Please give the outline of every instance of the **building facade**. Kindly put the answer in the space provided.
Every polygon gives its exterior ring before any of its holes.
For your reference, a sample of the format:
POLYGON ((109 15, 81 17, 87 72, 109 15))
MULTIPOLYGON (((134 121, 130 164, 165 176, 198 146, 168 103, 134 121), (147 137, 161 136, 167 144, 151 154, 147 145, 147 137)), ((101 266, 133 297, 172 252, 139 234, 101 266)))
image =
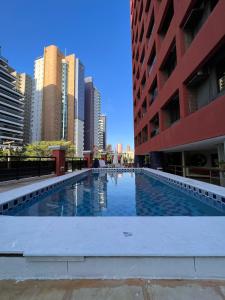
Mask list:
POLYGON ((52 45, 45 48, 43 57, 39 58, 35 61, 34 74, 34 83, 32 103, 32 120, 31 124, 32 132, 32 142, 43 140, 50 141, 63 139, 64 140, 71 141, 75 146, 75 153, 78 157, 83 155, 84 109, 84 67, 78 58, 73 54, 65 56, 56 46, 52 45))
POLYGON ((32 81, 33 83, 31 76, 25 73, 19 73, 15 71, 11 74, 16 77, 16 88, 24 97, 24 130, 23 143, 25 144, 29 144, 31 140, 31 126, 30 128, 31 120, 31 113, 32 93, 32 81))
POLYGON ((45 58, 41 57, 37 59, 36 58, 34 65, 34 69, 33 90, 32 97, 31 114, 31 142, 37 142, 42 140, 42 111, 43 95, 44 73, 44 59, 45 58))
POLYGON ((0 146, 4 145, 6 142, 10 142, 14 145, 22 146, 23 142, 23 138, 24 132, 23 133, 24 121, 24 98, 22 94, 16 89, 16 77, 11 74, 14 70, 9 67, 7 59, 1 56, 0 52, 0 146))
POLYGON ((85 124, 84 129, 85 127, 84 138, 84 147, 87 152, 88 150, 92 151, 97 148, 99 149, 100 135, 100 125, 101 103, 101 97, 100 93, 96 88, 94 85, 93 78, 91 77, 86 77, 85 80, 85 124))
POLYGON ((151 154, 152 163, 154 167, 161 167, 164 162, 182 165, 190 165, 197 164, 197 155, 202 158, 202 167, 211 167, 218 165, 218 161, 225 161, 224 147, 225 135, 225 123, 224 119, 225 105, 225 20, 224 16, 225 6, 225 0, 204 0, 200 1, 188 0, 181 1, 177 0, 131 0, 132 55, 133 74, 134 122, 135 148, 136 160, 142 162, 146 155, 151 154))

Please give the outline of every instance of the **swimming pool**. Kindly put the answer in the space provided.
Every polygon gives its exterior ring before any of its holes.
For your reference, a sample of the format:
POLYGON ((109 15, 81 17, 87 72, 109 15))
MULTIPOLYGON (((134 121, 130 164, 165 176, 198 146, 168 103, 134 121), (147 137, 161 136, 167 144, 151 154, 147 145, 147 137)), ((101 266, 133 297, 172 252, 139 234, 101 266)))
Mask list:
POLYGON ((182 189, 174 185, 170 185, 141 170, 136 170, 127 172, 119 171, 105 171, 89 172, 80 178, 75 178, 61 186, 55 188, 46 194, 37 196, 29 201, 7 211, 5 214, 15 216, 75 216, 79 217, 86 216, 225 216, 225 205, 218 206, 216 201, 204 195, 198 195, 190 191, 182 189))

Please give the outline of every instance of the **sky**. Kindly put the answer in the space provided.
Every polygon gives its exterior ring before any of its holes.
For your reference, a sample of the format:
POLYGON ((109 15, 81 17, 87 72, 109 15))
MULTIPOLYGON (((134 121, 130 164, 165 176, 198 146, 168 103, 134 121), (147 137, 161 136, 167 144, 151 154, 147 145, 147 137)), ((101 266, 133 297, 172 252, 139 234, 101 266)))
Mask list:
POLYGON ((130 18, 129 4, 129 0, 16 0, 3 0, 1 4, 0 31, 0 46, 2 46, 2 55, 9 60, 9 64, 19 72, 25 72, 33 76, 33 63, 36 58, 43 55, 43 47, 53 44, 58 46, 62 52, 66 51, 66 54, 75 53, 80 59, 85 66, 85 70, 86 76, 93 76, 96 87, 100 90, 102 97, 102 112, 106 114, 108 118, 107 135, 107 143, 114 144, 121 143, 125 146, 129 143, 133 148, 133 141, 132 80, 130 18))

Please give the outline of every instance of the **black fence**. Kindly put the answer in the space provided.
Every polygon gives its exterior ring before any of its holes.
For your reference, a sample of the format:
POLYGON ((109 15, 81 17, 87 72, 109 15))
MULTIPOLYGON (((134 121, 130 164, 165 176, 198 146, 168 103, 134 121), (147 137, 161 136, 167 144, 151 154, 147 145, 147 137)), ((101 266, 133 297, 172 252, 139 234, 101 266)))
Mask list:
POLYGON ((53 174, 55 173, 56 166, 56 162, 55 157, 51 157, 21 156, 0 156, 0 181, 17 180, 23 178, 33 177, 38 176, 53 174))
POLYGON ((87 160, 80 158, 70 157, 66 157, 65 167, 65 171, 67 172, 70 171, 81 170, 82 168, 86 168, 88 167, 88 163, 87 160))

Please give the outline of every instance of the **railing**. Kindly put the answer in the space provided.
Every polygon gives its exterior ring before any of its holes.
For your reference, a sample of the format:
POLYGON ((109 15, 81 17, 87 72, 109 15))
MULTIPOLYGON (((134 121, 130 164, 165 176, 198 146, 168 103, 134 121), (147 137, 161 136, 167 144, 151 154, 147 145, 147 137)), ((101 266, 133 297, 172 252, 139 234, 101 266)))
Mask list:
POLYGON ((0 156, 0 181, 17 180, 23 178, 33 177, 38 176, 53 174, 55 173, 56 165, 56 157, 48 157, 26 156, 0 156))
POLYGON ((66 157, 65 167, 65 171, 67 172, 70 171, 81 170, 83 168, 87 168, 88 164, 87 160, 81 158, 71 157, 66 157))
POLYGON ((173 165, 169 165, 163 169, 165 170, 163 171, 177 175, 183 176, 183 172, 185 171, 185 176, 191 178, 195 178, 199 180, 208 182, 214 184, 220 185, 220 180, 221 172, 225 177, 225 170, 218 168, 211 168, 199 167, 191 166, 173 165))

